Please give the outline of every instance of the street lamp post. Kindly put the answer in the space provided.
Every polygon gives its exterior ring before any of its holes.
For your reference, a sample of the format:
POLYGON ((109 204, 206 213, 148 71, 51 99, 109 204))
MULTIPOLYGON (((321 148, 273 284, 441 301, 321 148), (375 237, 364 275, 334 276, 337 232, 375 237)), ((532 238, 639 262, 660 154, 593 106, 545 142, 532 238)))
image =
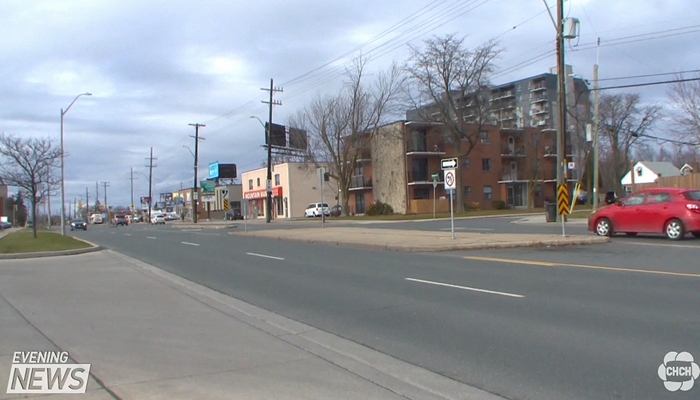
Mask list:
POLYGON ((88 92, 82 93, 76 96, 66 109, 61 109, 60 128, 61 164, 61 233, 64 237, 66 235, 65 220, 65 189, 64 166, 64 160, 65 156, 64 149, 64 117, 71 107, 77 100, 80 97, 84 95, 87 96, 91 96, 92 94, 88 92))

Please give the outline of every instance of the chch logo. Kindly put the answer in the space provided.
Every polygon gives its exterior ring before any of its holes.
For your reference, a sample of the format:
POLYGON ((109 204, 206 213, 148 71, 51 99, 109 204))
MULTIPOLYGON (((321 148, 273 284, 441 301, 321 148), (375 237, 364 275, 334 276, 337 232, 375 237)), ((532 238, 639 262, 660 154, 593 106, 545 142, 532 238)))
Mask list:
POLYGON ((666 389, 673 392, 678 390, 685 391, 689 391, 694 385, 695 381, 700 375, 700 367, 694 361, 693 356, 687 352, 678 353, 673 351, 666 354, 662 363, 658 369, 658 375, 664 383, 666 389))

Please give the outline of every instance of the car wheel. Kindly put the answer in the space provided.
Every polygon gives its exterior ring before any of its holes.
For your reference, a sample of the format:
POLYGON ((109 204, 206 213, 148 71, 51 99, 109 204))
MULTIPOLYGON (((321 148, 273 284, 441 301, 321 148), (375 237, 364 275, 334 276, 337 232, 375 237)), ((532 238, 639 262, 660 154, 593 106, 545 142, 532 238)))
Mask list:
POLYGON ((598 235, 601 236, 608 236, 608 237, 612 236, 613 231, 612 224, 610 220, 606 218, 602 218, 596 222, 595 230, 598 235))
POLYGON ((665 232, 668 239, 675 240, 679 240, 683 238, 686 233, 685 228, 682 222, 678 219, 673 219, 666 223, 665 232))
POLYGON ((700 231, 694 231, 696 232, 692 232, 692 235, 696 238, 700 238, 700 231))

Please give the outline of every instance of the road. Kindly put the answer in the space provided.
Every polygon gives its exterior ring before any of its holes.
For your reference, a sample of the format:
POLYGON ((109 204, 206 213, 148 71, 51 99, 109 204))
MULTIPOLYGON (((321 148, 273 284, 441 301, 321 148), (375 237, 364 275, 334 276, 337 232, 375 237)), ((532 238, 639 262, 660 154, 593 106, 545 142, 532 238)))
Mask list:
MULTIPOLYGON (((242 300, 308 324, 449 377, 511 399, 624 399, 697 398, 700 386, 686 393, 668 393, 656 373, 667 351, 687 351, 700 358, 700 295, 697 289, 700 282, 700 241, 694 240, 673 243, 657 238, 615 238, 611 244, 587 247, 411 254, 227 236, 223 231, 181 231, 168 226, 133 225, 128 227, 99 227, 75 234, 242 300)), ((470 227, 495 226, 492 219, 468 222, 470 227)))

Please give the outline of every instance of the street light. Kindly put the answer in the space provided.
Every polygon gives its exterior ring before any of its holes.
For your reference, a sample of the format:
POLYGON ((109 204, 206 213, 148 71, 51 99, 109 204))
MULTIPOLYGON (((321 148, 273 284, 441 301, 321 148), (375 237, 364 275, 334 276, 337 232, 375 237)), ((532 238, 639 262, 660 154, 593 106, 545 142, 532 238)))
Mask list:
MULTIPOLYGON (((257 119, 260 123, 265 129, 266 133, 267 157, 267 177, 266 188, 267 192, 266 211, 266 223, 270 223, 271 219, 272 209, 272 188, 271 183, 272 179, 271 160, 272 151, 271 140, 271 121, 267 128, 265 125, 258 117, 254 116, 249 116, 252 118, 257 119)), ((270 118, 272 118, 272 111, 270 111, 270 118)))
POLYGON ((61 233, 64 237, 66 235, 65 220, 65 195, 64 160, 64 117, 71 107, 78 99, 80 97, 84 95, 87 96, 91 96, 92 94, 88 92, 77 95, 65 110, 61 109, 60 129, 61 161, 61 233))

